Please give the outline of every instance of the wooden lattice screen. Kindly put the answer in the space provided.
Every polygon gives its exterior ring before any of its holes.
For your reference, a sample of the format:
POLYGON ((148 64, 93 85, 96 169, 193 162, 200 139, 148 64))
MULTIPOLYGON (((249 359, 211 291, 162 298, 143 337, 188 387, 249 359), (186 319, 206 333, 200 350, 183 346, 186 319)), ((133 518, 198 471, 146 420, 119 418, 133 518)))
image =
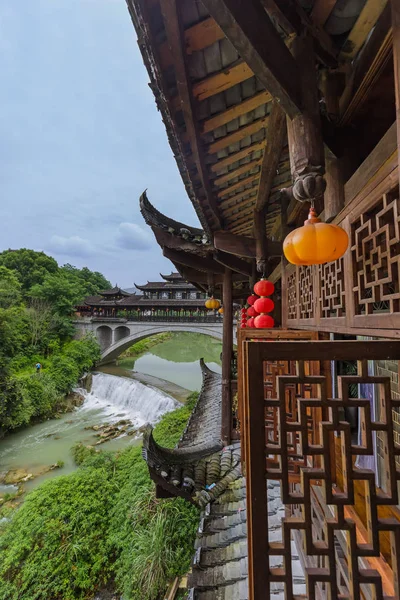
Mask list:
POLYGON ((308 599, 369 599, 400 598, 398 575, 400 571, 400 519, 398 485, 400 474, 396 467, 396 459, 400 454, 400 446, 395 443, 393 432, 393 409, 398 410, 400 401, 391 399, 390 378, 368 375, 368 360, 400 360, 400 341, 273 341, 265 342, 243 340, 240 349, 244 370, 242 444, 245 449, 245 462, 249 551, 249 600, 269 600, 275 583, 284 584, 287 600, 299 598, 294 590, 291 556, 291 540, 295 540, 302 553, 306 578, 308 599), (267 485, 269 480, 279 480, 287 517, 282 519, 282 539, 271 538, 267 504, 267 485), (356 465, 356 458, 374 455, 373 437, 376 433, 384 442, 385 489, 378 488, 374 469, 356 465), (357 375, 338 377, 338 397, 332 398, 332 382, 325 366, 335 361, 358 361, 357 375), (378 410, 374 415, 369 399, 351 397, 349 390, 355 385, 370 384, 378 389, 378 410), (346 417, 347 409, 358 409, 360 438, 355 440, 346 417), (275 557, 279 556, 284 568, 273 568, 275 557))
POLYGON ((286 266, 283 278, 283 323, 286 328, 302 328, 360 334, 366 329, 374 330, 378 336, 397 337, 400 326, 400 207, 397 159, 395 155, 382 169, 379 174, 340 214, 335 222, 346 230, 350 239, 350 246, 344 257, 335 262, 319 266, 295 267, 291 265, 286 266))

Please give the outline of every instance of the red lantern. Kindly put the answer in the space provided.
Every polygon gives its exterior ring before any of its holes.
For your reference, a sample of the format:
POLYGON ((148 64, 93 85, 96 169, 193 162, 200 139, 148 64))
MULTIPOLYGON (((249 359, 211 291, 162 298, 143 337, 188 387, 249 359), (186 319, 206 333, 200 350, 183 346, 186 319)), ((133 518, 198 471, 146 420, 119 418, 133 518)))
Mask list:
POLYGON ((252 305, 247 310, 247 315, 250 317, 255 317, 259 314, 252 305))
POLYGON ((253 306, 256 301, 258 298, 259 297, 254 294, 253 294, 247 298, 247 303, 249 306, 253 306))
POLYGON ((271 316, 264 314, 260 315, 254 319, 254 326, 257 328, 273 328, 274 326, 274 320, 271 316))
POLYGON ((255 326, 255 320, 252 316, 252 318, 248 319, 246 325, 246 326, 250 328, 254 328, 255 326))
POLYGON ((274 303, 272 299, 266 297, 262 297, 262 298, 257 299, 254 305, 254 308, 259 314, 264 313, 269 313, 273 311, 274 307, 274 303))
POLYGON ((253 288, 255 293, 259 296, 269 296, 273 294, 275 288, 273 283, 265 279, 262 279, 256 283, 253 288))

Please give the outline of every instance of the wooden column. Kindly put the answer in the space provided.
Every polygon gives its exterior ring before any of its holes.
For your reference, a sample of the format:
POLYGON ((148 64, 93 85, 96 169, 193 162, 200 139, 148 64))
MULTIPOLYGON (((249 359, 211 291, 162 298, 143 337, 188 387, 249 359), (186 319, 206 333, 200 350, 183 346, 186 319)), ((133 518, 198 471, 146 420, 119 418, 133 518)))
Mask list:
POLYGON ((222 360, 222 421, 221 434, 222 440, 226 445, 230 444, 232 416, 231 387, 231 362, 233 350, 233 317, 232 294, 232 273, 230 269, 226 269, 223 278, 223 305, 224 309, 223 320, 223 337, 222 360))
POLYGON ((324 150, 321 127, 316 66, 312 40, 308 35, 297 36, 293 41, 291 49, 298 66, 302 81, 303 111, 292 119, 287 118, 288 136, 291 170, 293 182, 293 195, 296 200, 305 202, 314 199, 316 204, 317 212, 321 212, 323 208, 322 200, 326 185, 323 177, 325 170, 324 150))
POLYGON ((325 157, 326 163, 326 172, 325 176, 326 182, 326 189, 324 199, 324 221, 328 222, 334 219, 334 218, 344 206, 344 180, 341 165, 341 160, 337 158, 326 149, 325 157))
MULTIPOLYGON (((396 107, 397 137, 398 147, 400 144, 400 6, 398 0, 391 0, 392 14, 393 45, 393 55, 394 67, 395 85, 396 107)), ((400 153, 399 155, 399 179, 400 177, 400 153)))

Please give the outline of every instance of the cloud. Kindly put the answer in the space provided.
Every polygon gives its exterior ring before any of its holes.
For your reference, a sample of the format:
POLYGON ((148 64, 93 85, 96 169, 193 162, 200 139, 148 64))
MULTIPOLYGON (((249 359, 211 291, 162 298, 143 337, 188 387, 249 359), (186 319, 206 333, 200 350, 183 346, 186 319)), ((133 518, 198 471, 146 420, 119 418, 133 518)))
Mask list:
POLYGON ((56 254, 85 258, 93 255, 94 249, 92 245, 89 241, 78 236, 63 237, 57 235, 53 235, 47 245, 47 250, 48 250, 56 254))
POLYGON ((117 244, 120 248, 132 250, 146 250, 150 248, 152 240, 150 234, 135 223, 124 222, 119 225, 117 237, 117 244))

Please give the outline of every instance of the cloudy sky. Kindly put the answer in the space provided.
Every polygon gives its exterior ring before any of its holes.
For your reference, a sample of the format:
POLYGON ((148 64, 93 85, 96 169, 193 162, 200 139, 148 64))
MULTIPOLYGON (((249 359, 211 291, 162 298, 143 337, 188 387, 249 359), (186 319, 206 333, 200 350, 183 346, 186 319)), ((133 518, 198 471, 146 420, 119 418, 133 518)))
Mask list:
POLYGON ((69 263, 101 271, 114 283, 127 287, 157 278, 159 272, 171 272, 172 266, 162 255, 139 212, 138 199, 145 187, 152 202, 162 211, 189 224, 199 223, 187 197, 168 143, 166 133, 148 85, 148 77, 136 43, 136 35, 124 0, 0 0, 0 249, 26 247, 44 251, 55 257, 60 264, 69 263))

